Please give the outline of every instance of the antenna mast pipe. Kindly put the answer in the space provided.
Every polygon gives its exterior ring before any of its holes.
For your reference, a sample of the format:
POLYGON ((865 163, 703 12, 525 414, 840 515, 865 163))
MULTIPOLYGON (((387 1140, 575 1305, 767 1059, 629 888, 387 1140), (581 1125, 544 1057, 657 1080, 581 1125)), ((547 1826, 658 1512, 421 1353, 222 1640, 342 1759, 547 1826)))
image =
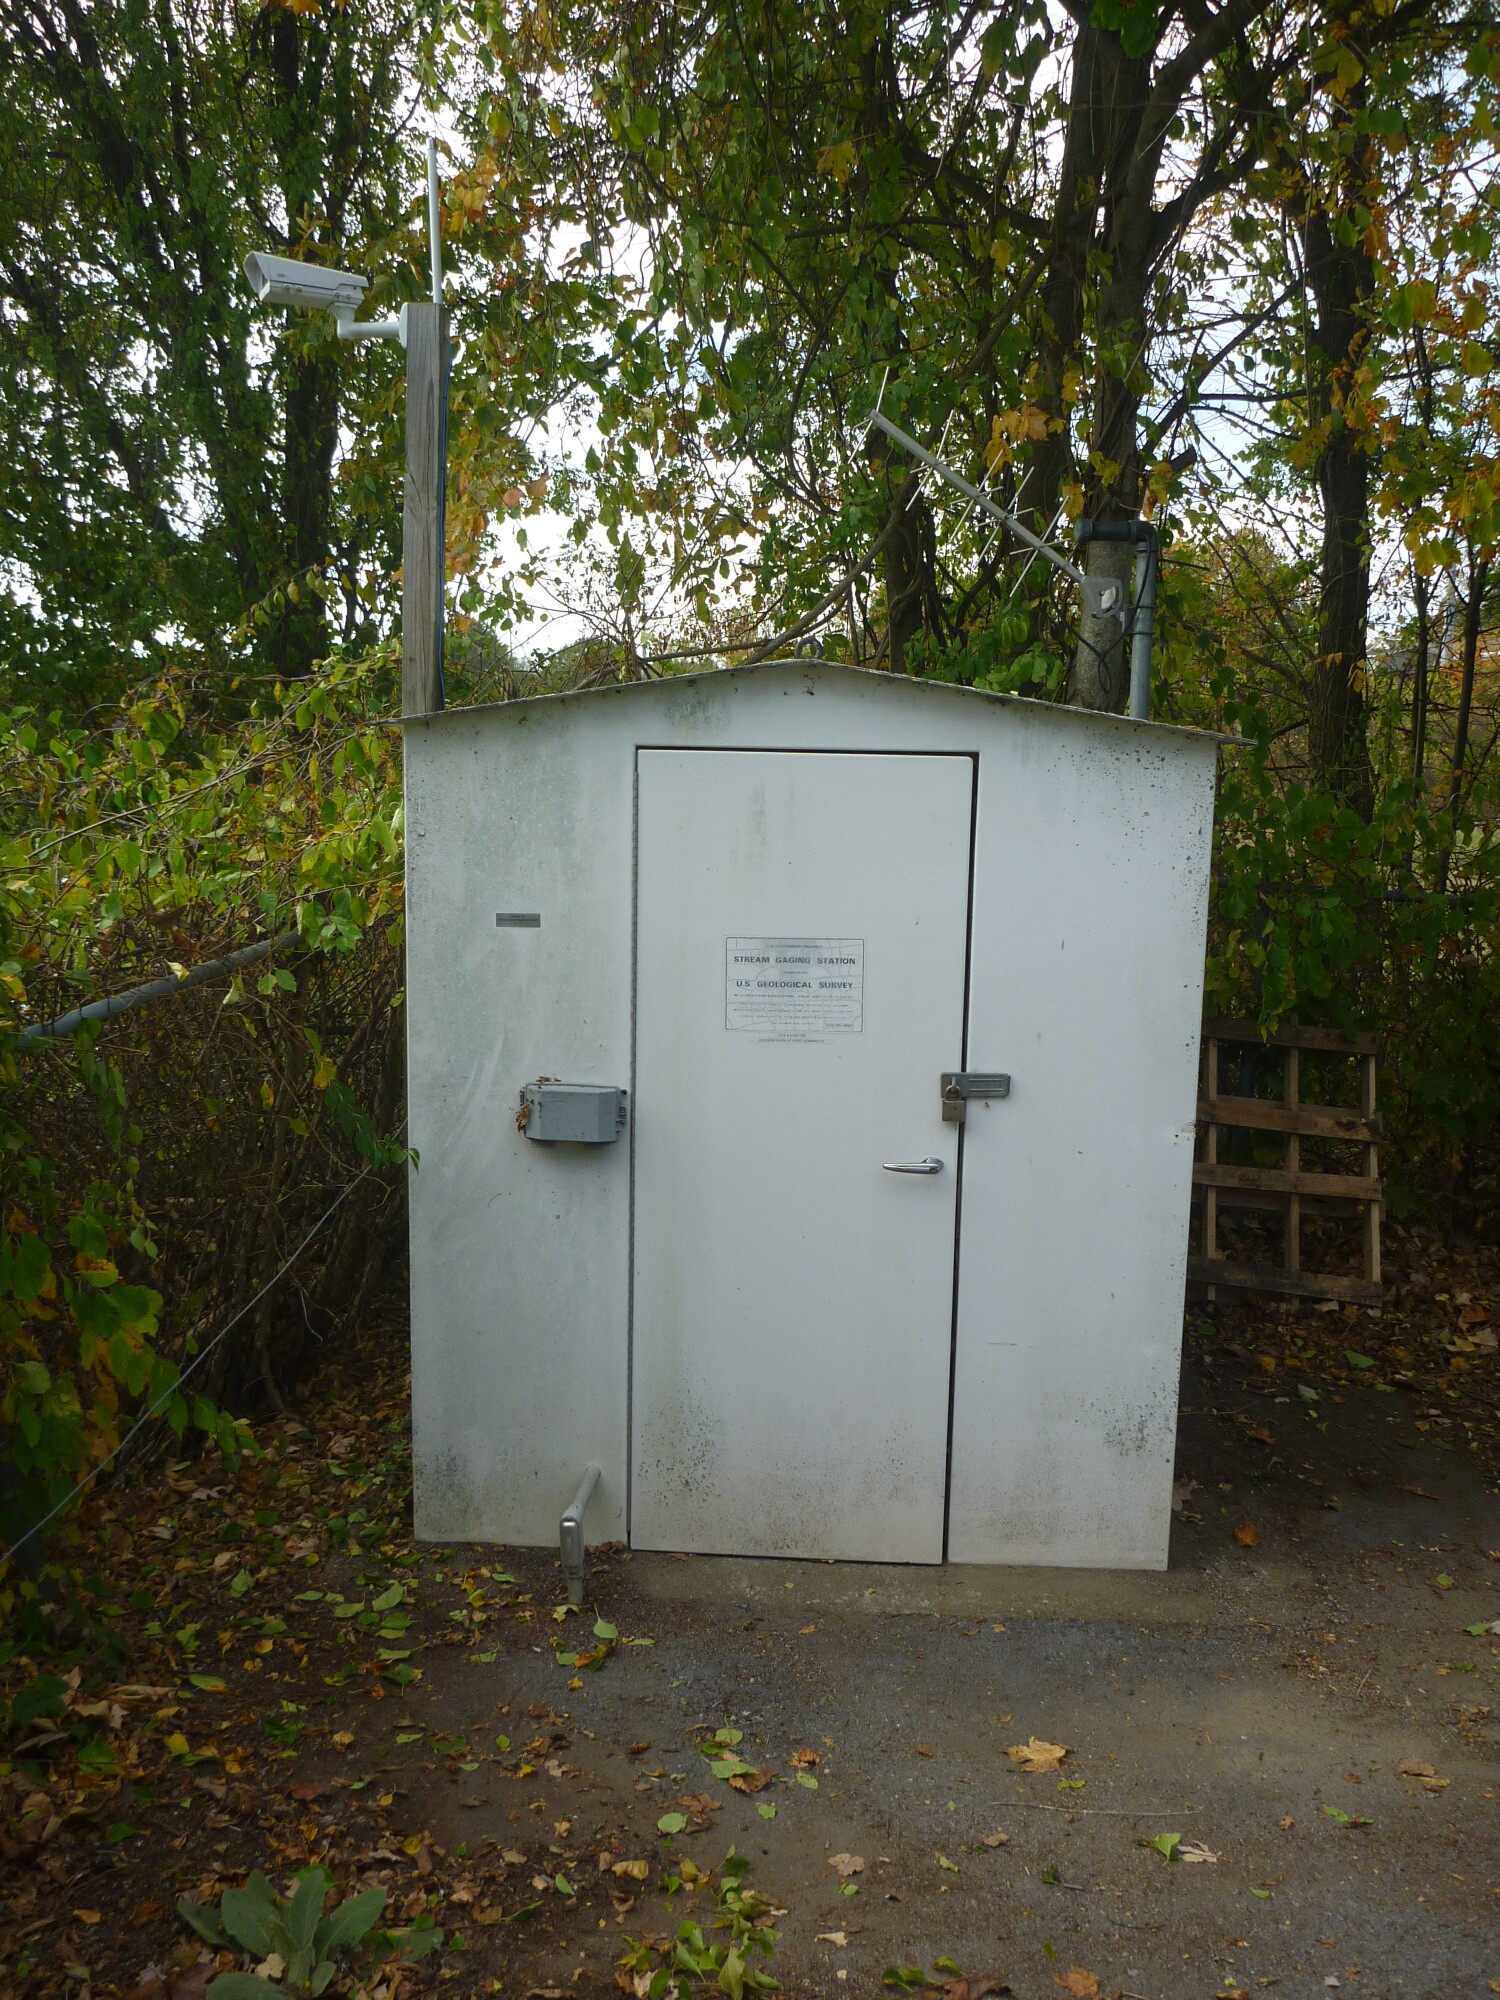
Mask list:
POLYGON ((1023 543, 1042 555, 1058 570, 1078 586, 1085 587, 1088 581, 1084 573, 1013 516, 1004 510, 985 492, 965 479, 877 410, 871 412, 865 427, 877 426, 913 457, 1007 528, 1023 543))
POLYGON ((442 301, 443 273, 440 228, 440 213, 437 144, 436 137, 429 136, 427 142, 427 195, 432 302, 439 305, 442 301))

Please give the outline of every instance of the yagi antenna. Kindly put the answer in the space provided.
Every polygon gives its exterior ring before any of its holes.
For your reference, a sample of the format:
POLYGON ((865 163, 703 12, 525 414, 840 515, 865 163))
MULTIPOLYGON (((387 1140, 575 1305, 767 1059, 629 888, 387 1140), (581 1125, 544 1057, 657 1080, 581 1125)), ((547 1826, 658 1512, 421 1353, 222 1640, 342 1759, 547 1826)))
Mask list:
POLYGON ((1098 617, 1112 616, 1124 621, 1124 587, 1118 581, 1088 575, 993 500, 985 491, 971 483, 886 417, 877 405, 862 428, 877 427, 921 464, 1004 527, 1078 587, 1088 611, 1098 617))

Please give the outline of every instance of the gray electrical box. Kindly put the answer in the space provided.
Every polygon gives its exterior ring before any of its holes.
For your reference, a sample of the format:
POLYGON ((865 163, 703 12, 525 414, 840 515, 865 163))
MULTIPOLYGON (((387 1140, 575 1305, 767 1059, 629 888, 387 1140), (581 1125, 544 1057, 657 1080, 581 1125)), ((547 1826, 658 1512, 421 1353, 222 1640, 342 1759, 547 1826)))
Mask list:
POLYGON ((521 1110, 517 1122, 528 1139, 545 1143, 560 1142, 588 1144, 607 1144, 617 1139, 626 1124, 627 1092, 623 1087, 573 1083, 544 1079, 523 1086, 520 1094, 521 1110))

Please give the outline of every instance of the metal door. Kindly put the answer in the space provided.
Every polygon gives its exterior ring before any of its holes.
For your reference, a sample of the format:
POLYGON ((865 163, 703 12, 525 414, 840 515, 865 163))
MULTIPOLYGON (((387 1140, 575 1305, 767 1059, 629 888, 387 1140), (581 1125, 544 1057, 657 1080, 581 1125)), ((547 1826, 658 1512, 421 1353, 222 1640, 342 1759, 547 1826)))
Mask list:
POLYGON ((943 1560, 959 1127, 941 1120, 940 1073, 962 1065, 974 768, 968 756, 641 750, 638 755, 631 1540, 639 1548, 933 1562, 943 1560))

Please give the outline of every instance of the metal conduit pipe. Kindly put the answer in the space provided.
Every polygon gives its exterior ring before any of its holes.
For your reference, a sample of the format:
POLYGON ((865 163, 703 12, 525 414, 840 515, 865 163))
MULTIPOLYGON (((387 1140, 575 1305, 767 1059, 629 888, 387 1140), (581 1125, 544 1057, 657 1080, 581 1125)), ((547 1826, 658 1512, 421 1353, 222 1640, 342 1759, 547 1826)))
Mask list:
POLYGON ((181 975, 168 975, 105 998, 90 1002, 46 1022, 33 1024, 22 1030, 22 1044, 38 1044, 68 1035, 87 1022, 108 1020, 130 1009, 197 984, 230 975, 280 950, 302 942, 300 931, 292 930, 233 951, 222 958, 202 963, 181 975))
POLYGON ((561 1562, 567 1586, 568 1602, 576 1606, 583 1603, 585 1572, 585 1549, 584 1518, 588 1504, 601 1477, 600 1467, 588 1466, 575 1495, 560 1517, 559 1538, 561 1562))

